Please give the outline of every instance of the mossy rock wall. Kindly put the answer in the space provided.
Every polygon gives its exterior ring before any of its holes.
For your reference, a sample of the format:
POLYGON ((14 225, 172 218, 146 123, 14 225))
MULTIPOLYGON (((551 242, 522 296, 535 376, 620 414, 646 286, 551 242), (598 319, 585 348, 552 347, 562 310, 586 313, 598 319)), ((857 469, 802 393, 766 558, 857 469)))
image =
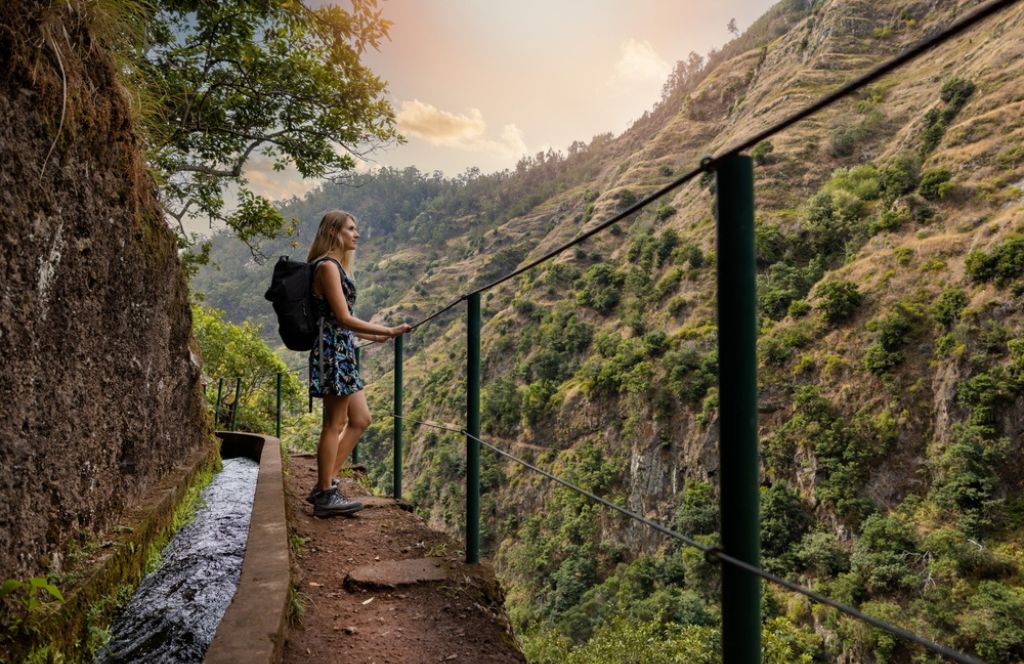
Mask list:
POLYGON ((118 84, 111 59, 90 35, 91 3, 58 3, 11 0, 0 4, 0 172, 0 351, 4 367, 0 398, 5 413, 0 422, 0 566, 6 579, 60 571, 61 555, 73 538, 85 540, 112 525, 175 465, 214 445, 202 407, 198 359, 192 351, 187 283, 178 258, 175 238, 163 221, 154 184, 145 170, 125 94, 118 84))

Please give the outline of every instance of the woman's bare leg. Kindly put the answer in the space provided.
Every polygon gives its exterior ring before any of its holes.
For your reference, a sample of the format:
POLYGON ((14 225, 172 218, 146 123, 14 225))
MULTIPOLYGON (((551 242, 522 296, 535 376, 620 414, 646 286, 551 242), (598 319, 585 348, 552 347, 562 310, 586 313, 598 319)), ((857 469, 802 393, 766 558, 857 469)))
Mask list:
POLYGON ((331 486, 331 481, 337 472, 334 468, 339 451, 339 446, 348 414, 350 396, 341 397, 333 395, 325 395, 323 399, 323 421, 317 450, 318 486, 319 490, 329 490, 331 486))
POLYGON ((347 422, 338 444, 336 457, 332 468, 333 472, 332 477, 338 474, 357 443, 361 435, 369 426, 371 422, 371 417, 364 391, 361 390, 349 396, 347 404, 347 422))

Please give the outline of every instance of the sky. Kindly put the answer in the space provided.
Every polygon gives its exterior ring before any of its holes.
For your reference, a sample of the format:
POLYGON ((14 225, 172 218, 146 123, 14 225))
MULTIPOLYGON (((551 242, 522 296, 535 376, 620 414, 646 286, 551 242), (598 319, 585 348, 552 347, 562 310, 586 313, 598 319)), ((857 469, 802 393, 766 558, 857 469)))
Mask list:
MULTIPOLYGON (((721 0, 712 3, 682 0, 380 0, 383 16, 393 22, 389 40, 364 55, 364 63, 389 84, 388 98, 396 112, 399 129, 408 143, 372 152, 363 168, 414 166, 425 172, 439 170, 452 177, 474 166, 486 173, 512 167, 522 156, 552 149, 563 150, 575 140, 587 141, 604 132, 620 133, 660 99, 661 90, 674 64, 693 51, 703 55, 733 38, 727 27, 732 18, 741 32, 778 0, 721 0)), ((246 173, 254 190, 275 200, 300 195, 318 185, 317 181, 304 181, 293 171, 273 172, 265 160, 256 159, 246 173)))

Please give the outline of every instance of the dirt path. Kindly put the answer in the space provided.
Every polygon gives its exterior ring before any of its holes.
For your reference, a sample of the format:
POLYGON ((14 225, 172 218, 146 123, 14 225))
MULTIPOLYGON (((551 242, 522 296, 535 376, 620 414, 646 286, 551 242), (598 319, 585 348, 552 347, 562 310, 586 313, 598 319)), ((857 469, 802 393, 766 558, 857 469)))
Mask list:
MULTIPOLYGON (((501 602, 500 591, 489 567, 465 565, 461 544, 443 534, 431 531, 421 519, 391 500, 370 499, 363 502, 375 503, 353 517, 315 518, 304 498, 315 479, 315 458, 294 455, 285 483, 293 566, 292 580, 300 588, 304 609, 300 623, 287 629, 282 662, 286 664, 322 664, 340 662, 383 664, 441 662, 525 662, 514 642, 501 602), (447 580, 415 583, 391 588, 377 584, 356 584, 348 575, 355 570, 380 562, 409 560, 431 558, 447 570, 447 580)), ((350 498, 368 495, 356 481, 343 480, 342 492, 350 498)))

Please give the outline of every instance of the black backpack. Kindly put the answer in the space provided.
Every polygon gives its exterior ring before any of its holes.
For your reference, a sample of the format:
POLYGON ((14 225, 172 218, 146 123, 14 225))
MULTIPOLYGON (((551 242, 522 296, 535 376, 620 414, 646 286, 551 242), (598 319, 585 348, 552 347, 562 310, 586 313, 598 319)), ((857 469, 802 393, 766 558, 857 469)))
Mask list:
POLYGON ((335 260, 330 258, 322 258, 310 263, 290 260, 288 256, 281 256, 275 265, 270 286, 265 294, 265 298, 272 303, 278 322, 279 335, 288 349, 299 351, 308 351, 312 349, 317 339, 319 322, 312 287, 316 267, 325 260, 335 260))

